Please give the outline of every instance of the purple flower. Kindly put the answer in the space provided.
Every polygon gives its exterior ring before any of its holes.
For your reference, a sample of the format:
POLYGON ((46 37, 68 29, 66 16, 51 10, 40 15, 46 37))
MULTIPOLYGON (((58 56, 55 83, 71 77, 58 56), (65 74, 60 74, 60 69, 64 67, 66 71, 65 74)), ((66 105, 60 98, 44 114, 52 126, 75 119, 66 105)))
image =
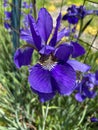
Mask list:
POLYGON ((98 79, 97 74, 98 76, 97 70, 95 74, 93 73, 89 73, 84 75, 81 82, 77 82, 76 86, 77 84, 77 87, 76 88, 78 92, 77 93, 75 96, 76 100, 80 102, 84 101, 86 98, 94 98, 97 94, 95 90, 95 89, 98 84, 98 79))
POLYGON ((3 6, 6 7, 8 6, 8 0, 4 0, 3 6))
POLYGON ((10 29, 11 27, 10 22, 12 14, 11 12, 7 11, 4 12, 5 16, 4 21, 4 26, 6 29, 10 29))
POLYGON ((66 16, 65 14, 62 19, 65 20, 66 20, 71 24, 77 24, 79 20, 79 19, 83 19, 86 15, 86 8, 85 10, 84 6, 80 6, 78 7, 75 5, 73 5, 67 9, 68 14, 67 12, 66 16))
POLYGON ((90 120, 92 122, 98 122, 98 118, 94 117, 91 117, 90 120))
POLYGON ((26 9, 31 8, 32 8, 32 3, 28 4, 27 2, 23 2, 22 4, 22 8, 28 8, 26 9))
POLYGON ((40 99, 40 101, 44 102, 54 97, 54 96, 57 92, 62 95, 69 95, 73 92, 75 88, 76 76, 76 71, 81 71, 86 72, 89 68, 89 66, 74 60, 69 60, 70 56, 75 57, 79 56, 83 54, 84 54, 84 50, 78 43, 69 44, 65 43, 59 45, 60 38, 61 38, 66 34, 61 32, 57 32, 60 26, 61 17, 60 13, 58 17, 55 29, 53 29, 53 23, 51 15, 49 14, 45 8, 41 8, 39 12, 37 21, 35 21, 33 17, 30 15, 28 15, 28 19, 30 27, 28 30, 22 30, 21 33, 21 38, 30 44, 28 44, 24 47, 17 50, 14 57, 14 61, 17 67, 18 68, 19 68, 24 65, 30 65, 33 52, 34 48, 38 53, 40 58, 39 59, 38 63, 29 69, 29 75, 28 80, 30 85, 33 92, 37 93, 40 99), (78 50, 77 52, 77 48, 83 51, 79 52, 78 50), (51 35, 52 31, 54 33, 51 35))

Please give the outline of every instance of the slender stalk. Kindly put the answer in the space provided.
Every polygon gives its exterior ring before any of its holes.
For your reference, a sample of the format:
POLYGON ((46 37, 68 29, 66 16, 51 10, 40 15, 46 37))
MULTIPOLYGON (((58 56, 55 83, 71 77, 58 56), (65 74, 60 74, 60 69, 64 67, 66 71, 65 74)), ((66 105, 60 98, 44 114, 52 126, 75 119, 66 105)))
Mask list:
POLYGON ((45 4, 45 0, 43 0, 43 8, 45 4))
MULTIPOLYGON (((43 123, 42 130, 45 130, 46 120, 48 115, 49 105, 49 101, 48 104, 47 104, 45 113, 43 112, 43 123)), ((43 107, 42 110, 43 111, 43 107)))
POLYGON ((35 19, 37 19, 37 15, 36 8, 36 0, 31 0, 33 5, 33 14, 35 19))
POLYGON ((63 7, 64 0, 62 0, 60 9, 60 13, 62 11, 62 7, 63 7))
POLYGON ((85 63, 90 51, 92 46, 93 46, 94 43, 98 35, 98 30, 90 46, 86 55, 84 59, 84 63, 85 63))

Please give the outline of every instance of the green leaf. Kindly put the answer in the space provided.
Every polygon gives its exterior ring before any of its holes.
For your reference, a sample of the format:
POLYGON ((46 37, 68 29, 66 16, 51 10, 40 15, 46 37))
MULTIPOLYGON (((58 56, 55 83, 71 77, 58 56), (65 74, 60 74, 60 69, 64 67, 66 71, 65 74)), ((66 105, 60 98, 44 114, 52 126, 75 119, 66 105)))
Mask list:
POLYGON ((89 26, 93 19, 93 16, 91 19, 87 21, 87 22, 82 29, 81 34, 85 31, 85 29, 89 26))

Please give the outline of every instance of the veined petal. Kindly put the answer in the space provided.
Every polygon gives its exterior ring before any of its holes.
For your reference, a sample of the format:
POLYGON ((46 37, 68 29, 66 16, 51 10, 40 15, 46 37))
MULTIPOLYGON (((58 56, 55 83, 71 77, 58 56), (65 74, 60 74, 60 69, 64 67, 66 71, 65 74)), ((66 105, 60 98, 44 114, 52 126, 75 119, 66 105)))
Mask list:
POLYGON ((61 45, 56 49, 55 54, 55 55, 58 60, 65 61, 66 62, 69 58, 70 54, 71 55, 73 47, 72 49, 72 46, 71 46, 67 44, 63 44, 61 45))
POLYGON ((67 63, 71 65, 74 69, 74 70, 82 72, 88 72, 86 71, 90 70, 91 67, 88 65, 82 63, 76 60, 68 60, 67 63))
POLYGON ((30 65, 33 51, 33 49, 29 47, 25 47, 27 48, 19 48, 16 52, 14 56, 14 62, 17 68, 20 68, 22 66, 30 65))
POLYGON ((72 57, 75 58, 84 54, 85 54, 85 50, 81 45, 76 42, 71 41, 71 45, 73 46, 73 50, 72 57))
POLYGON ((40 50, 41 48, 41 39, 37 29, 37 25, 36 25, 35 21, 31 15, 28 15, 29 25, 30 23, 30 28, 33 40, 34 40, 34 43, 37 49, 40 50))
POLYGON ((41 8, 38 15, 37 26, 38 27, 41 38, 42 38, 46 43, 50 35, 53 28, 53 21, 51 16, 45 8, 41 8))
POLYGON ((66 64, 62 65, 59 64, 57 65, 53 68, 51 72, 52 76, 55 80, 57 84, 57 89, 60 94, 70 95, 73 91, 74 90, 75 90, 76 75, 75 71, 74 70, 70 65, 66 64))
POLYGON ((30 74, 28 80, 32 88, 37 91, 41 93, 52 93, 53 91, 51 83, 51 76, 49 71, 42 68, 43 67, 39 64, 36 64, 35 66, 30 69, 30 74))
POLYGON ((57 21, 56 25, 53 36, 50 42, 50 46, 54 46, 53 47, 56 45, 57 39, 58 30, 60 26, 61 17, 61 13, 60 12, 59 16, 58 16, 56 21, 57 21))

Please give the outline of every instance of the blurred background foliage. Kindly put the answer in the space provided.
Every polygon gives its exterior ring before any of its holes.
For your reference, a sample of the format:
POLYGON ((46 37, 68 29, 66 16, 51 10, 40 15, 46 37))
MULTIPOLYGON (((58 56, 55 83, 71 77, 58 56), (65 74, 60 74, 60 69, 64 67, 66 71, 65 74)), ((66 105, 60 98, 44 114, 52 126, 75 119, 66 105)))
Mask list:
MULTIPOLYGON (((0 130, 42 130, 44 120, 46 115, 45 114, 47 103, 43 104, 39 102, 37 95, 33 94, 31 90, 27 80, 28 80, 28 68, 23 66, 20 70, 16 69, 16 68, 13 62, 13 48, 11 38, 8 31, 3 27, 4 19, 4 10, 10 11, 11 9, 9 5, 6 9, 3 6, 3 0, 1 0, 0 3, 0 130)), ((68 97, 56 95, 54 99, 52 99, 49 103, 48 111, 49 111, 46 121, 46 126, 45 130, 97 130, 98 128, 98 123, 91 123, 89 119, 92 115, 98 117, 98 97, 97 95, 95 99, 88 99, 82 103, 78 103, 74 98, 74 95, 68 97)), ((93 21, 90 24, 85 30, 83 36, 81 35, 80 39, 79 40, 82 45, 86 48, 87 52, 85 55, 80 58, 77 58, 83 62, 85 57, 85 63, 90 64, 92 67, 92 71, 98 70, 98 51, 92 47, 88 46, 93 43, 92 42, 97 32, 98 26, 98 17, 94 17, 93 21), (89 50, 89 55, 88 53, 89 50)), ((54 13, 56 10, 60 8, 61 4, 61 0, 56 0, 58 1, 52 0, 49 1, 45 0, 37 0, 37 9, 40 9, 44 5, 49 11, 54 13)), ((63 7, 67 7, 70 5, 74 4, 79 5, 83 4, 83 0, 78 0, 80 1, 74 0, 64 0, 63 5, 63 7)), ((90 2, 86 1, 86 5, 88 9, 93 9, 98 8, 98 6, 96 2, 98 0, 92 0, 92 2, 90 2)), ((37 57, 36 52, 33 57, 33 62, 32 64, 36 63, 37 57)), ((87 18, 84 24, 85 26, 85 23, 91 18, 87 18)), ((30 0, 22 0, 22 2, 24 1, 31 2, 30 0)), ((66 13, 65 9, 64 12, 62 10, 62 14, 66 13)), ((21 45, 25 42, 21 41, 21 45)), ((27 13, 29 12, 25 10, 23 10, 27 13)), ((77 30, 79 30, 79 26, 78 25, 77 30)), ((96 40, 98 41, 98 37, 96 40)))

